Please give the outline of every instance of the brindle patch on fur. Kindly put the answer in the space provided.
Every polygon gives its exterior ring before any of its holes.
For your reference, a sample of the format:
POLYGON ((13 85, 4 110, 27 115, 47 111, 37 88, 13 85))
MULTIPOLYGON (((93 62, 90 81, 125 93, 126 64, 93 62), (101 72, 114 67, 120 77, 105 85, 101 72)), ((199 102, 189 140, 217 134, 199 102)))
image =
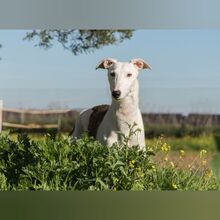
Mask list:
POLYGON ((109 105, 98 105, 100 106, 96 106, 92 108, 93 111, 90 116, 88 128, 88 132, 89 136, 91 136, 95 138, 96 138, 98 128, 102 121, 105 115, 109 108, 109 105))

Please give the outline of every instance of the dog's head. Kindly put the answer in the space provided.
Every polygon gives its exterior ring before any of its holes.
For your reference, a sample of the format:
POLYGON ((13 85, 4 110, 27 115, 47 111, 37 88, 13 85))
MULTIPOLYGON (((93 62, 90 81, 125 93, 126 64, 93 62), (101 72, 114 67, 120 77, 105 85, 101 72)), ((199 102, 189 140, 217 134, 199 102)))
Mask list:
POLYGON ((112 96, 115 100, 120 100, 124 98, 128 95, 132 88, 132 86, 137 78, 138 74, 141 69, 151 69, 149 64, 147 64, 144 60, 139 58, 135 59, 133 59, 129 62, 119 62, 116 60, 112 58, 108 58, 103 60, 96 66, 96 69, 100 68, 109 70, 108 71, 108 77, 110 85, 112 96))

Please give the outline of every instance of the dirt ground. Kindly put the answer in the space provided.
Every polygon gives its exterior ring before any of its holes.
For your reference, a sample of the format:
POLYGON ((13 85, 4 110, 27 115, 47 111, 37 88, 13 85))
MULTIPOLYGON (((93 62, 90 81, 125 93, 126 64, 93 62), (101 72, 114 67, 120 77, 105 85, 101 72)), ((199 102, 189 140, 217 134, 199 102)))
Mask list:
POLYGON ((177 167, 185 169, 195 169, 199 167, 206 169, 206 168, 210 168, 210 163, 214 155, 214 153, 209 153, 202 156, 201 157, 200 152, 188 151, 185 152, 183 156, 179 153, 181 152, 171 151, 167 154, 161 153, 156 154, 156 155, 153 160, 156 163, 163 167, 168 166, 173 167, 177 167))

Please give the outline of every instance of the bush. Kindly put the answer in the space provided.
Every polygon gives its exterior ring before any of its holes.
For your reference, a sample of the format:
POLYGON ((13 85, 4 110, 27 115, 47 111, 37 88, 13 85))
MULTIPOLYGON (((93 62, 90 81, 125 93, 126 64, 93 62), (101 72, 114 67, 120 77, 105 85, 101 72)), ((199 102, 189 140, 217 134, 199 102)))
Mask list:
MULTIPOLYGON (((97 141, 85 135, 74 143, 67 137, 52 135, 46 135, 43 140, 35 141, 31 140, 27 135, 23 134, 18 136, 17 141, 11 140, 9 136, 4 135, 0 136, 0 190, 211 190, 219 188, 219 184, 214 175, 210 175, 210 170, 185 170, 170 166, 163 167, 153 161, 154 154, 158 152, 158 148, 149 148, 145 151, 140 151, 137 146, 130 148, 125 145, 119 147, 115 145, 110 148, 102 145, 97 141)), ((162 148, 165 143, 161 143, 162 148)))

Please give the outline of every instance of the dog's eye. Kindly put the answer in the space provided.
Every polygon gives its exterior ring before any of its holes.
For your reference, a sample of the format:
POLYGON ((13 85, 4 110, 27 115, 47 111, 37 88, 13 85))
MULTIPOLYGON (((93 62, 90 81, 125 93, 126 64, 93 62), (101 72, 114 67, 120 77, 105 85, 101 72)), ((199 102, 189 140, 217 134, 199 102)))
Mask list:
POLYGON ((133 74, 129 73, 128 72, 127 77, 131 77, 132 75, 133 74))
POLYGON ((113 77, 115 77, 115 73, 113 72, 112 72, 109 74, 113 77))

